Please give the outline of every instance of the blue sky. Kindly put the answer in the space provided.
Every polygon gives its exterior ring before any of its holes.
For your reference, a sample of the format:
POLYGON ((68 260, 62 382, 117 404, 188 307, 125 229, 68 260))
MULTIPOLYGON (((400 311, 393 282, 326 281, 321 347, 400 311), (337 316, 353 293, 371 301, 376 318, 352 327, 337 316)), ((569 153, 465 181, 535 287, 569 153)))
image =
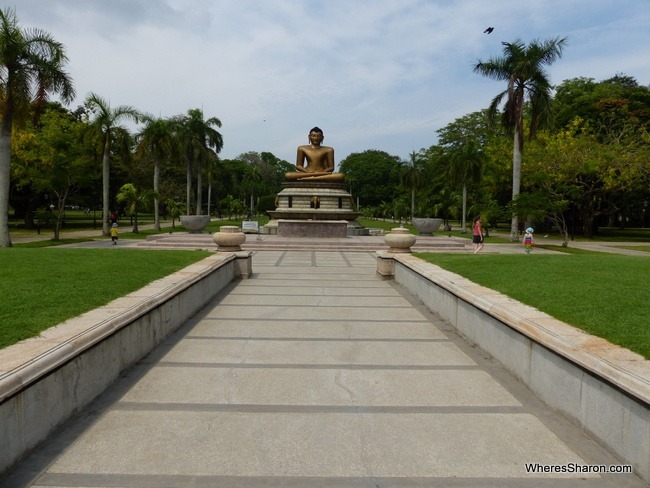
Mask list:
POLYGON ((70 60, 68 68, 78 93, 73 109, 92 91, 109 100, 112 105, 131 105, 144 112, 165 117, 184 113, 191 108, 203 108, 206 117, 219 117, 225 144, 220 157, 233 158, 246 151, 267 151, 294 163, 296 146, 306 143, 309 129, 316 125, 325 131, 325 144, 334 147, 337 163, 349 154, 375 148, 408 160, 409 153, 436 143, 436 130, 466 114, 485 108, 504 85, 473 73, 472 64, 502 54, 501 41, 545 39, 558 36, 569 38, 564 56, 547 70, 554 85, 582 75, 600 81, 621 72, 634 77, 643 85, 650 85, 650 0, 320 0, 0 0, 1 8, 14 8, 22 27, 45 29, 66 46, 70 60), (489 26, 495 27, 492 35, 482 33, 489 26))

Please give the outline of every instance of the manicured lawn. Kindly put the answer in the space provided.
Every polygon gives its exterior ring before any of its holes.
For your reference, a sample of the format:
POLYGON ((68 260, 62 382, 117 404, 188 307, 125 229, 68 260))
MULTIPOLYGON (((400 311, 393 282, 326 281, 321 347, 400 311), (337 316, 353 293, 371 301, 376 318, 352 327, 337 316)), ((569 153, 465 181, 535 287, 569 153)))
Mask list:
POLYGON ((648 297, 648 278, 650 274, 650 258, 590 253, 581 253, 561 255, 466 255, 422 253, 417 256, 443 268, 461 275, 477 283, 505 294, 521 302, 535 307, 563 321, 636 352, 650 359, 650 301, 648 297))
POLYGON ((211 253, 199 251, 159 251, 99 249, 68 249, 8 248, 0 250, 0 294, 4 297, 0 302, 0 347, 4 347, 26 338, 36 336, 42 331, 67 319, 103 305, 114 299, 136 290, 155 280, 172 273, 206 257, 211 253))

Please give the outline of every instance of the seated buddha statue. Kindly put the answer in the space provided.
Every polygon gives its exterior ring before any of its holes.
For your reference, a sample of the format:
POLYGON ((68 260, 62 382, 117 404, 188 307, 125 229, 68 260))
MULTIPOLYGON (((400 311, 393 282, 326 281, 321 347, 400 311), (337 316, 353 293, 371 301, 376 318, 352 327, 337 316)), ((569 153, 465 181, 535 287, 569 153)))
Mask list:
POLYGON ((311 144, 299 146, 297 150, 296 171, 285 173, 285 179, 289 181, 343 181, 344 177, 344 173, 334 173, 334 152, 333 148, 321 145, 324 138, 323 132, 319 127, 315 127, 309 131, 308 139, 311 144))

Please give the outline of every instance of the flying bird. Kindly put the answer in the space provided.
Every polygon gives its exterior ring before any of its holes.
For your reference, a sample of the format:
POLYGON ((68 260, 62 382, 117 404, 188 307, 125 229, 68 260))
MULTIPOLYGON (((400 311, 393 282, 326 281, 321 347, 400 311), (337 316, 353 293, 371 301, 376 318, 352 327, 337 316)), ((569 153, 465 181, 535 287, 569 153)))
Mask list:
POLYGON ((485 33, 489 34, 493 32, 494 28, 495 27, 487 27, 489 28, 485 29, 484 33, 485 33))

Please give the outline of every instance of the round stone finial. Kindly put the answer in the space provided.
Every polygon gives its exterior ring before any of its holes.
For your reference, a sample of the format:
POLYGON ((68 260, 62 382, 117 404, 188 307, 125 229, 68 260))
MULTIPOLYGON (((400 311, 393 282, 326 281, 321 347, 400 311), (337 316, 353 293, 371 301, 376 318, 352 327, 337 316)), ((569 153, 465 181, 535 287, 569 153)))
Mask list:
POLYGON ((390 233, 386 234, 384 238, 385 243, 389 246, 388 252, 393 253, 411 253, 411 246, 415 244, 416 240, 416 236, 412 234, 405 228, 400 227, 398 228, 393 228, 390 233))
POLYGON ((218 231, 212 235, 214 242, 218 245, 217 252, 234 252, 241 251, 241 246, 246 240, 246 236, 238 226, 221 226, 218 231))

